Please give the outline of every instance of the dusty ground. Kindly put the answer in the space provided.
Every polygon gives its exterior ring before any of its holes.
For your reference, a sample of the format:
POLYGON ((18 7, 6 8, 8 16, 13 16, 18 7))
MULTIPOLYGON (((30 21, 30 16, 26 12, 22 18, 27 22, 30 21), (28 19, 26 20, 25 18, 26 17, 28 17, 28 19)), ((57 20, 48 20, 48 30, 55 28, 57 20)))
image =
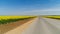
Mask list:
POLYGON ((28 19, 17 21, 12 23, 0 25, 0 33, 2 34, 8 31, 18 27, 19 26, 33 19, 31 18, 32 19, 28 19))

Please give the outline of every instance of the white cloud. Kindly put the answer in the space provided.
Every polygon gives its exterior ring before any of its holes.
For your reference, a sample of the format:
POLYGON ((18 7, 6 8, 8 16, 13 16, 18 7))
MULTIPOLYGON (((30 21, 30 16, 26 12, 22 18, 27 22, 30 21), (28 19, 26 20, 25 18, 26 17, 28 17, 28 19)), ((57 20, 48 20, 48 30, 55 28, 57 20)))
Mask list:
POLYGON ((60 9, 46 9, 44 10, 39 10, 42 11, 60 11, 60 9))
MULTIPOLYGON (((12 11, 11 13, 10 11, 6 11, 4 10, 4 11, 2 11, 0 10, 0 16, 1 14, 3 15, 4 14, 5 15, 6 14, 7 15, 8 14, 8 15, 60 15, 60 8, 50 8, 50 9, 42 9, 42 10, 40 9, 40 10, 22 11, 22 12, 18 10, 18 11, 12 11), (5 11, 5 12, 4 11, 5 11), (7 13, 7 14, 6 13, 7 13)), ((4 8, 2 8, 3 10, 4 8)))
POLYGON ((60 15, 60 8, 55 8, 57 9, 53 8, 51 9, 47 9, 37 10, 27 11, 23 12, 23 15, 60 15))

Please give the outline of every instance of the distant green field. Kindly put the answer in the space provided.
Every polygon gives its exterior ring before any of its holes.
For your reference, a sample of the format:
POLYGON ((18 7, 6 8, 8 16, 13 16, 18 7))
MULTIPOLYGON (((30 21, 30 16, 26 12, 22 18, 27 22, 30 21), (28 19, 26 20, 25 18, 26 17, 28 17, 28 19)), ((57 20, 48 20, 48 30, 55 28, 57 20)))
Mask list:
POLYGON ((50 16, 43 16, 43 17, 55 19, 60 19, 60 16, 56 15, 58 16, 52 16, 54 15, 50 16))

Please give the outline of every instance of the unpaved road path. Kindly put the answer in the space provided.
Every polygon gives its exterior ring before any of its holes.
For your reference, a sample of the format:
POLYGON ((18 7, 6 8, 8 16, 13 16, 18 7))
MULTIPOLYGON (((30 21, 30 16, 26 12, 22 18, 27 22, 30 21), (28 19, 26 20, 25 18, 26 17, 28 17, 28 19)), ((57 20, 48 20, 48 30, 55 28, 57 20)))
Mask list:
POLYGON ((22 34, 60 34, 60 20, 51 19, 47 18, 38 17, 36 20, 36 21, 33 22, 29 27, 30 28, 27 28, 24 32, 23 30, 22 34))
POLYGON ((31 19, 27 19, 18 21, 12 23, 0 25, 0 34, 4 34, 4 33, 14 29, 18 27, 27 22, 33 19, 32 17, 31 19))

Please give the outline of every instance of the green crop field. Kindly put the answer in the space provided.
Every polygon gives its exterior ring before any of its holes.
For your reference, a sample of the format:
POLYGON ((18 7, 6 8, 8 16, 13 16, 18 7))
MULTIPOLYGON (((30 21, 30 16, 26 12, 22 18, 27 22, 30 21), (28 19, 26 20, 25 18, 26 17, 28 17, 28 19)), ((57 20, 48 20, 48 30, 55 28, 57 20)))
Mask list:
POLYGON ((53 15, 51 16, 43 16, 43 17, 55 19, 60 19, 60 16, 58 15, 53 15))
POLYGON ((0 16, 0 24, 5 24, 18 21, 21 20, 32 18, 36 17, 34 16, 0 16))

